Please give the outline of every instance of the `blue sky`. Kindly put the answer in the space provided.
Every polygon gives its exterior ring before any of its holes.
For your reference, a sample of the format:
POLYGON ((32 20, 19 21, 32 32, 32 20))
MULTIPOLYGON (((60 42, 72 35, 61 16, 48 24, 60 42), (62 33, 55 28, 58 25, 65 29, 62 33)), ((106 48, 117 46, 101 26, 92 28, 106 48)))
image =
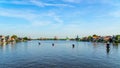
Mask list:
POLYGON ((113 35, 120 34, 120 0, 0 0, 0 34, 3 35, 11 35, 15 34, 22 37, 25 36, 34 37, 32 38, 43 37, 52 37, 56 36, 61 37, 67 37, 65 36, 72 37, 76 37, 76 35, 79 35, 80 37, 85 36, 96 34, 101 35, 113 35))

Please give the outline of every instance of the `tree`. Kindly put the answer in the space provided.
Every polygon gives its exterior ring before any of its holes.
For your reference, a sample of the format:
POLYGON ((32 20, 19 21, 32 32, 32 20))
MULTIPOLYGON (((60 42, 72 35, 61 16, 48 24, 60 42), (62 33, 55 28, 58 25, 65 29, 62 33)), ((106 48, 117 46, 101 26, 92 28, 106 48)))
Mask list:
POLYGON ((23 40, 28 40, 28 37, 24 37, 23 40))
POLYGON ((92 39, 92 36, 88 36, 88 41, 92 41, 93 37, 92 39))
POLYGON ((13 38, 16 40, 18 38, 17 35, 13 35, 13 36, 10 37, 13 38))
POLYGON ((99 35, 94 34, 93 37, 97 37, 99 35))
POLYGON ((120 35, 116 35, 116 42, 120 42, 120 35))

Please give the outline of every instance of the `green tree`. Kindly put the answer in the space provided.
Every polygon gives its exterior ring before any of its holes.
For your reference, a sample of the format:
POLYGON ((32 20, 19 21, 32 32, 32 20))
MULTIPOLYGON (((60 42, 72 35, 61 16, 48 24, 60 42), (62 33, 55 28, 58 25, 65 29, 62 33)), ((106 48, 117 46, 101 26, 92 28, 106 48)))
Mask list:
POLYGON ((23 40, 28 40, 28 37, 24 37, 23 40))
POLYGON ((95 34, 94 33, 93 37, 99 36, 95 34))
POLYGON ((12 35, 11 38, 14 38, 16 40, 18 38, 17 35, 12 35))
POLYGON ((88 40, 91 41, 92 41, 92 36, 88 36, 88 40))
POLYGON ((120 42, 120 35, 116 35, 116 42, 120 42))

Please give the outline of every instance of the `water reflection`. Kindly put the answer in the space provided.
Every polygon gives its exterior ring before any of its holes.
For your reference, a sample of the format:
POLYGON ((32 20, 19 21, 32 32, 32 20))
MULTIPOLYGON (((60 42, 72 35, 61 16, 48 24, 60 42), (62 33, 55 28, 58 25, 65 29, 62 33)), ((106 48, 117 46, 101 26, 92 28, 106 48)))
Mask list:
POLYGON ((94 49, 95 48, 96 48, 98 44, 95 42, 93 42, 94 49))
POLYGON ((17 43, 13 42, 7 42, 9 43, 4 42, 6 43, 1 43, 0 46, 0 50, 3 52, 10 51, 11 52, 14 48, 15 50, 15 44, 17 43))
POLYGON ((106 52, 109 56, 110 49, 111 48, 106 48, 106 52))
POLYGON ((110 48, 110 43, 106 43, 106 52, 109 56, 110 48))
POLYGON ((42 43, 38 42, 39 45, 42 45, 40 44, 42 43))
POLYGON ((0 44, 0 49, 3 50, 5 46, 6 45, 0 44))
POLYGON ((117 51, 118 49, 118 43, 113 43, 113 49, 114 47, 117 51))
POLYGON ((0 50, 4 50, 3 51, 3 53, 0 51, 0 58, 1 60, 0 65, 1 63, 0 68, 9 68, 10 64, 11 66, 11 68, 29 68, 31 65, 31 68, 49 68, 54 65, 56 66, 52 67, 51 68, 99 68, 97 67, 104 68, 113 68, 115 66, 119 66, 114 68, 118 68, 120 67, 119 61, 120 63, 120 59, 118 57, 120 56, 120 52, 118 44, 113 44, 113 47, 117 49, 118 49, 119 52, 114 52, 114 51, 111 44, 108 46, 103 43, 99 43, 82 42, 73 42, 60 41, 56 42, 52 41, 40 41, 40 44, 41 42, 43 46, 41 47, 35 46, 38 45, 39 45, 38 41, 32 41, 30 42, 26 42, 14 43, 10 43, 6 45, 0 45, 0 50), (110 54, 109 55, 109 58, 105 56, 108 56, 108 55, 105 54, 110 54), (5 66, 6 67, 1 67, 1 65, 5 66), (111 54, 108 53, 112 52, 112 54, 111 54), (85 44, 84 46, 84 43, 87 43, 85 44), (88 45, 86 45, 86 44, 90 44, 88 45), (53 45, 54 49, 52 47, 53 45), (12 53, 10 52, 11 50, 12 52, 12 53), (5 58, 8 57, 10 58, 5 58), (22 63, 20 64, 18 63, 22 63), (53 61, 54 60, 56 61, 53 61), (23 66, 22 64, 23 63, 23 66), (4 65, 5 64, 7 65, 4 65), (27 65, 29 66, 26 66, 27 65), (13 67, 14 66, 16 67, 13 67), (27 67, 24 67, 25 66, 27 67))
POLYGON ((54 46, 54 43, 52 43, 52 46, 54 46))
POLYGON ((104 45, 104 43, 94 42, 92 42, 92 44, 94 47, 95 48, 99 46, 97 45, 104 45))
POLYGON ((4 43, 0 43, 1 46, 4 45, 8 44, 6 42, 4 43))

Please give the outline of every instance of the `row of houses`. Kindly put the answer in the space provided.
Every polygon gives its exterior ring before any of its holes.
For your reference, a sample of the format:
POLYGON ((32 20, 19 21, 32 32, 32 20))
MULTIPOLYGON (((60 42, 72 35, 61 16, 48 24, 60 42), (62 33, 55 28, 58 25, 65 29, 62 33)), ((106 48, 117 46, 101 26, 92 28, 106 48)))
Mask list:
POLYGON ((8 42, 6 43, 11 42, 20 42, 24 41, 31 40, 31 39, 27 37, 22 38, 15 36, 17 35, 10 36, 6 36, 0 35, 0 43, 3 43, 8 42))
POLYGON ((0 35, 0 42, 2 43, 6 42, 10 42, 15 41, 15 38, 13 38, 10 36, 6 36, 0 35))
POLYGON ((108 42, 106 41, 113 42, 120 42, 120 35, 112 36, 102 36, 94 35, 92 36, 84 37, 80 40, 83 41, 87 41, 100 42, 108 42))

